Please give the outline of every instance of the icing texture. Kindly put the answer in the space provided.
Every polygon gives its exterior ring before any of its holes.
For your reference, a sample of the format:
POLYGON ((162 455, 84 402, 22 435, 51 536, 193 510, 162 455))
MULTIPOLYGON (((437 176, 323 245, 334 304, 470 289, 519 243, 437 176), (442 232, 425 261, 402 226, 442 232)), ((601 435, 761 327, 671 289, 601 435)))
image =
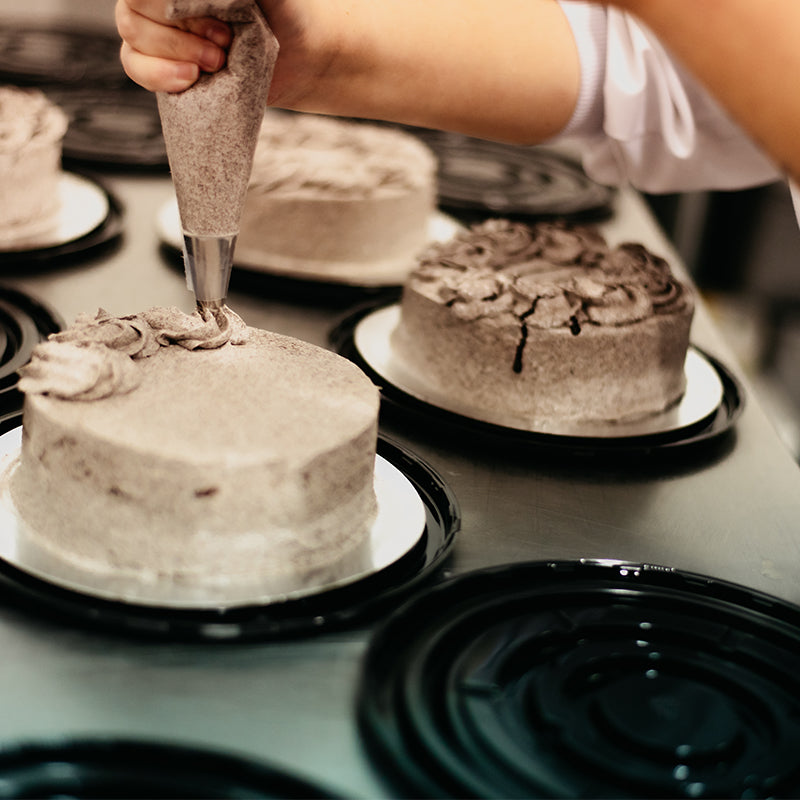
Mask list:
POLYGON ((371 124, 351 123, 315 115, 268 111, 263 118, 249 187, 250 194, 267 193, 310 195, 316 198, 367 198, 400 193, 430 185, 436 170, 435 158, 422 143, 401 132, 371 124))
POLYGON ((668 409, 682 397, 686 386, 685 365, 694 308, 692 289, 674 278, 667 263, 638 243, 610 247, 595 227, 552 222, 526 223, 497 219, 474 226, 446 244, 432 246, 421 258, 420 265, 403 287, 400 320, 391 335, 392 350, 402 368, 432 397, 463 414, 539 432, 586 435, 588 423, 614 423, 644 418, 668 409))
POLYGON ((527 327, 544 329, 566 327, 577 335, 583 325, 621 326, 645 319, 655 314, 670 314, 692 306, 691 296, 673 276, 666 261, 637 244, 623 244, 611 250, 600 233, 591 227, 545 222, 530 225, 504 220, 493 219, 475 226, 447 243, 432 246, 420 259, 420 265, 412 277, 415 288, 429 295, 433 292, 435 301, 450 306, 455 317, 467 321, 509 314, 524 322, 527 327))
POLYGON ((188 315, 176 308, 155 307, 138 314, 114 318, 102 309, 93 317, 81 313, 70 328, 52 335, 34 348, 30 363, 21 369, 18 388, 26 394, 45 394, 70 400, 97 400, 116 394, 127 393, 138 387, 140 378, 134 360, 151 357, 163 347, 175 345, 188 350, 217 349, 228 343, 232 345, 244 344, 247 339, 247 328, 242 319, 227 307, 219 319, 210 316, 203 318, 198 312, 188 315))
MULTIPOLYGON (((168 309, 152 309, 144 314, 118 319, 102 313, 97 319, 84 318, 61 340, 46 343, 60 354, 77 352, 83 363, 96 351, 112 352, 133 370, 139 383, 134 392, 118 393, 97 402, 79 402, 39 393, 25 396, 21 454, 10 475, 9 492, 29 535, 25 544, 39 568, 83 586, 112 588, 116 598, 153 603, 165 598, 218 608, 319 586, 367 571, 371 562, 371 526, 376 515, 375 468, 379 391, 355 364, 325 348, 264 330, 247 328, 246 345, 205 347, 228 337, 244 338, 235 324, 221 337, 212 323, 168 309)), ((75 381, 68 364, 67 379, 75 381)))
POLYGON ((54 243, 48 238, 56 228, 62 203, 60 190, 62 142, 68 123, 67 115, 38 89, 24 89, 8 86, 0 86, 0 247, 5 248, 27 248, 54 243))
POLYGON ((52 142, 60 141, 67 129, 67 118, 63 111, 48 100, 41 91, 34 89, 23 89, 7 86, 0 86, 0 154, 13 153, 33 141, 52 142))

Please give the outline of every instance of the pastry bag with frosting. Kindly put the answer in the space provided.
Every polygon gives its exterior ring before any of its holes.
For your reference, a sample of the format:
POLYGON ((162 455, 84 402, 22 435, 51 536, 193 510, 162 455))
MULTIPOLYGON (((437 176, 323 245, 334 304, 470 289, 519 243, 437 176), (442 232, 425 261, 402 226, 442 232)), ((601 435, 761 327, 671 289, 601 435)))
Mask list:
POLYGON ((171 20, 211 15, 230 24, 234 34, 226 65, 214 74, 203 74, 193 86, 180 93, 158 93, 157 100, 184 238, 184 256, 189 287, 193 290, 201 313, 224 308, 243 206, 257 140, 278 51, 278 44, 255 0, 172 0, 168 14, 171 20))

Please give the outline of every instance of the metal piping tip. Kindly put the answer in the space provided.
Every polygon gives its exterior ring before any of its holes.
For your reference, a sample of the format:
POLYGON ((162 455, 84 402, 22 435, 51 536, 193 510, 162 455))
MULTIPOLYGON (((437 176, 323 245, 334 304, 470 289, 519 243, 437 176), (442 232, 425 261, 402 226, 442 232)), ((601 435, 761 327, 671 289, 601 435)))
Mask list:
POLYGON ((184 255, 187 283, 190 289, 194 292, 198 305, 218 303, 223 305, 227 294, 232 268, 234 250, 238 234, 224 235, 197 235, 184 233, 184 255))
POLYGON ((212 318, 217 321, 221 328, 226 324, 226 319, 225 310, 227 307, 224 300, 219 300, 207 301, 198 299, 196 302, 197 311, 203 320, 208 320, 212 318))

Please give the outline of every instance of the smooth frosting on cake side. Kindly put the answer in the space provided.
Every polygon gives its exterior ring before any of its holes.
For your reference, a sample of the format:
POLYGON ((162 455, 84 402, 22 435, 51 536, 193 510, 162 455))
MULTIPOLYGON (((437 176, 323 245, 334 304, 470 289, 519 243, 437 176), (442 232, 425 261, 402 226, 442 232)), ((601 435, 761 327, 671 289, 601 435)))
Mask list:
POLYGON ((694 307, 692 291, 673 276, 667 262, 636 243, 610 248, 596 228, 545 222, 534 224, 491 219, 426 252, 404 288, 399 325, 392 335, 392 347, 405 364, 438 390, 468 406, 517 419, 539 422, 545 430, 549 421, 621 421, 659 412, 679 400, 685 389, 684 365, 694 307))
POLYGON ((401 262, 412 264, 428 242, 429 222, 435 207, 436 160, 429 148, 410 134, 386 127, 312 115, 270 110, 264 115, 245 203, 237 249, 240 257, 269 255, 270 265, 277 268, 326 270, 338 264, 374 265, 401 262))
POLYGON ((21 514, 40 541, 63 558, 97 571, 210 585, 238 579, 270 579, 274 591, 290 591, 363 560, 376 505, 373 482, 377 432, 378 392, 365 375, 346 359, 302 341, 245 326, 233 313, 222 331, 214 323, 171 309, 153 309, 140 315, 115 319, 101 312, 96 319, 81 318, 76 325, 41 345, 19 383, 25 394, 21 463, 12 477, 12 492, 21 514), (74 368, 82 355, 82 370, 74 368))
POLYGON ((53 229, 61 204, 58 186, 61 175, 62 141, 67 129, 68 121, 66 114, 37 89, 0 86, 0 247, 22 246, 53 229))

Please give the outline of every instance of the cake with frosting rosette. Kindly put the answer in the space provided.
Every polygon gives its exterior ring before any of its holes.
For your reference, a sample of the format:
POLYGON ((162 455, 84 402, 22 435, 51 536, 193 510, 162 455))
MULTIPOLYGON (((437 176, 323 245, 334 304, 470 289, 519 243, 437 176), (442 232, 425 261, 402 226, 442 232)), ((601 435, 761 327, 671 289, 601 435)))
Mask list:
POLYGON ((362 567, 377 506, 374 488, 378 403, 377 389, 356 366, 331 352, 292 338, 248 327, 230 309, 218 320, 167 308, 155 308, 127 317, 81 316, 73 326, 38 345, 18 384, 25 394, 21 456, 9 484, 15 504, 36 542, 58 558, 94 573, 146 581, 180 581, 183 586, 218 587, 233 581, 256 581, 268 592, 285 592, 332 580, 362 567))
POLYGON ((692 290, 674 277, 667 262, 639 244, 627 243, 611 248, 596 228, 553 222, 526 223, 495 219, 476 225, 445 244, 430 246, 404 287, 399 322, 391 337, 393 351, 428 385, 465 406, 502 418, 532 422, 544 431, 553 422, 628 421, 661 412, 681 399, 686 385, 684 368, 694 307, 692 290))
POLYGON ((429 225, 436 201, 436 158, 427 146, 407 132, 379 125, 307 114, 268 110, 263 119, 246 196, 236 254, 242 263, 268 262, 270 269, 335 276, 344 270, 350 276, 354 269, 363 269, 365 277, 402 269, 406 275, 430 240, 429 225))
POLYGON ((62 142, 69 123, 66 114, 39 90, 2 85, 0 89, 0 249, 35 244, 37 238, 55 227, 61 207, 59 184, 61 173, 62 142))

